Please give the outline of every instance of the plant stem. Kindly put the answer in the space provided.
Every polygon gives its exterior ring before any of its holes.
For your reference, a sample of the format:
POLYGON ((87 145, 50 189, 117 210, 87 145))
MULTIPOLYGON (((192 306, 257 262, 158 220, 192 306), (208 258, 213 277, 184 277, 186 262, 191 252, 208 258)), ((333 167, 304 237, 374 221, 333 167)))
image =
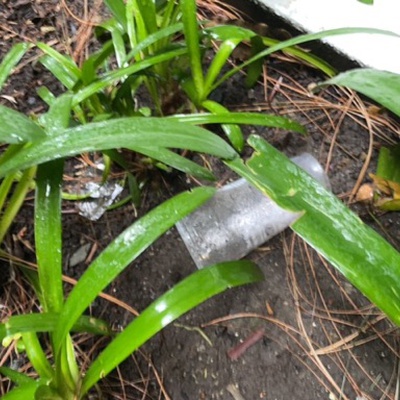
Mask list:
POLYGON ((11 197, 8 205, 4 212, 0 225, 0 244, 3 240, 9 228, 22 205, 22 204, 25 199, 26 195, 31 189, 33 183, 33 179, 36 173, 37 166, 33 166, 24 171, 20 180, 17 185, 13 194, 11 197))

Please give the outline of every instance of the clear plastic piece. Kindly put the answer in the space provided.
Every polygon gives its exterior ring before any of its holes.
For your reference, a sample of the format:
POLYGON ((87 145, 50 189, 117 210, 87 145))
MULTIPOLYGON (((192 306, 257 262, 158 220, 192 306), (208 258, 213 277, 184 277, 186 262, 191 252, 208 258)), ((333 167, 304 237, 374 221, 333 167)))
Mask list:
MULTIPOLYGON (((213 197, 208 202, 175 225, 197 267, 201 269, 205 266, 220 262, 240 259, 286 228, 300 216, 297 214, 283 210, 267 197, 248 183, 245 179, 240 179, 219 189, 213 197)), ((307 172, 326 187, 330 187, 328 179, 321 166, 313 156, 308 153, 304 153, 291 159, 295 163, 307 172)))
POLYGON ((108 182, 101 184, 94 182, 88 182, 85 186, 84 191, 90 195, 90 201, 83 201, 77 204, 79 210, 79 214, 85 217, 90 220, 95 221, 99 219, 106 211, 109 206, 113 204, 114 201, 123 190, 122 186, 115 182, 108 182))

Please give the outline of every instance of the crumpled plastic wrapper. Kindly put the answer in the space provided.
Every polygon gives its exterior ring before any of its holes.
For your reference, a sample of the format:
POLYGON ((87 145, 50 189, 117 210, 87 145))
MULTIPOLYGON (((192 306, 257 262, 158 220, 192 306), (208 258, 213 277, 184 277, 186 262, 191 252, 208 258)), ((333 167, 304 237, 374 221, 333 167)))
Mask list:
POLYGON ((115 182, 107 182, 103 184, 92 182, 87 182, 82 192, 90 195, 90 200, 81 201, 77 205, 80 215, 90 220, 95 221, 99 219, 105 212, 109 206, 113 204, 114 201, 123 190, 122 186, 115 182))

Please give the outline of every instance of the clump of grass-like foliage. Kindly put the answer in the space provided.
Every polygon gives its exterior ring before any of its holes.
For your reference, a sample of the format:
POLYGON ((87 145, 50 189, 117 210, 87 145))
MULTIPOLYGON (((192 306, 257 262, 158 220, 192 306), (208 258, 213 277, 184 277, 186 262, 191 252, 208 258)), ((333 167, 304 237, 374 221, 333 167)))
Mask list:
MULTIPOLYGON (((36 45, 45 53, 41 61, 65 86, 66 93, 57 97, 44 87, 38 92, 49 105, 49 111, 34 120, 5 107, 0 106, 0 141, 8 146, 0 157, 0 206, 2 213, 0 241, 4 238, 28 191, 35 188, 35 246, 38 266, 37 275, 29 275, 42 309, 40 313, 13 316, 0 324, 0 339, 17 337, 24 342, 26 354, 38 375, 37 380, 5 367, 0 370, 17 385, 3 398, 10 399, 84 399, 95 385, 129 355, 165 326, 204 300, 228 288, 262 279, 261 271, 252 262, 242 261, 217 264, 194 273, 155 301, 119 334, 114 335, 105 322, 84 315, 85 310, 107 285, 162 234, 214 194, 214 188, 204 187, 180 194, 157 207, 125 230, 92 262, 70 294, 65 298, 62 282, 61 233, 61 185, 64 161, 68 157, 87 152, 99 151, 124 166, 117 149, 123 148, 146 156, 169 167, 203 179, 214 179, 210 171, 179 154, 177 148, 216 156, 283 207, 303 214, 291 227, 323 255, 396 323, 400 325, 400 255, 384 239, 366 226, 337 199, 268 144, 256 136, 249 137, 248 143, 256 151, 246 164, 239 156, 245 141, 238 125, 249 124, 277 127, 304 133, 304 127, 280 116, 251 113, 231 113, 224 106, 209 99, 210 94, 234 73, 248 67, 249 82, 255 82, 259 73, 256 61, 282 48, 303 58, 331 75, 333 71, 323 62, 291 46, 333 34, 353 33, 360 30, 345 29, 298 37, 282 43, 270 41, 247 29, 229 26, 204 27, 197 21, 195 0, 168 1, 134 0, 106 1, 114 16, 100 27, 111 37, 79 67, 71 58, 42 43, 36 45), (112 336, 112 340, 85 371, 81 371, 75 357, 71 332, 82 331, 112 336), (249 60, 225 73, 221 72, 232 52, 243 40, 258 44, 249 60), (150 114, 135 108, 134 96, 139 87, 146 87, 155 105, 150 114), (173 115, 164 115, 167 96, 171 90, 178 90, 186 97, 173 115), (219 41, 220 46, 206 72, 202 56, 211 39, 219 41), (230 144, 200 125, 221 123, 230 144), (53 357, 48 360, 39 338, 41 333, 48 333, 53 357)), ((14 47, 0 64, 0 87, 30 46, 22 44, 14 47)), ((337 76, 328 83, 340 83, 337 76)))

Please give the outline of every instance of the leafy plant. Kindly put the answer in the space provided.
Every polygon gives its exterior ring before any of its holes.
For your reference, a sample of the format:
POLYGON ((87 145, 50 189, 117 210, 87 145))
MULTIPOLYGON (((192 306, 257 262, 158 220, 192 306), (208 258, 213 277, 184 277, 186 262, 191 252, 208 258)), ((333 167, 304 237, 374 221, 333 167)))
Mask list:
MULTIPOLYGON (((135 92, 144 84, 149 89, 157 115, 164 114, 170 103, 174 104, 173 109, 167 112, 177 112, 187 105, 191 111, 204 110, 219 115, 231 122, 229 111, 225 107, 209 98, 210 94, 220 86, 232 74, 248 68, 248 80, 250 84, 257 80, 260 72, 260 60, 278 50, 283 50, 319 68, 330 76, 334 73, 333 69, 321 60, 293 46, 330 35, 352 33, 363 31, 374 32, 383 32, 376 30, 350 29, 334 30, 323 33, 302 36, 281 43, 266 37, 261 37, 251 30, 229 25, 202 28, 196 16, 196 4, 194 0, 170 1, 130 0, 125 3, 121 0, 105 1, 114 17, 101 25, 101 29, 109 33, 112 37, 79 68, 71 58, 60 54, 43 43, 37 44, 46 54, 40 61, 74 94, 72 102, 76 117, 83 124, 91 120, 98 121, 124 116, 140 116, 149 115, 149 110, 137 109, 134 100, 135 92), (220 76, 231 54, 244 41, 255 44, 255 55, 243 64, 220 76), (203 55, 211 40, 220 42, 219 48, 207 71, 203 73, 203 55), (186 94, 186 98, 182 98, 181 87, 186 94), (117 69, 113 69, 115 64, 113 58, 117 60, 117 69)), ((226 122, 222 127, 234 148, 240 152, 244 143, 243 135, 238 125, 226 122)), ((128 174, 132 198, 136 198, 140 185, 131 174, 128 174)), ((109 150, 106 155, 126 169, 126 164, 121 156, 109 150)), ((51 104, 53 97, 43 87, 40 92, 43 98, 51 104)), ((185 171, 196 176, 199 170, 190 170, 186 162, 185 171)), ((264 116, 273 122, 274 116, 264 116)), ((169 158, 178 158, 168 152, 169 158)))
MULTIPOLYGON (((150 147, 155 155, 160 154, 164 157, 164 146, 182 147, 204 151, 212 145, 212 153, 223 158, 236 157, 236 153, 225 142, 208 131, 173 120, 139 119, 112 120, 101 123, 94 123, 75 128, 68 128, 70 121, 71 96, 61 96, 53 104, 48 113, 41 117, 41 127, 17 113, 13 116, 17 123, 24 121, 26 130, 38 131, 45 139, 41 142, 45 151, 32 164, 39 164, 36 180, 35 219, 35 241, 38 267, 37 278, 32 279, 43 312, 11 317, 0 325, 0 338, 9 340, 20 334, 27 356, 38 375, 38 379, 33 379, 3 366, 0 371, 16 383, 17 387, 5 395, 3 399, 83 399, 94 385, 147 340, 168 324, 204 300, 228 288, 262 279, 261 271, 250 262, 235 262, 215 265, 194 274, 163 295, 153 303, 121 333, 117 335, 85 372, 81 372, 75 356, 71 331, 87 331, 98 334, 110 334, 110 330, 103 321, 87 317, 83 313, 100 292, 140 254, 174 224, 212 196, 214 188, 199 188, 172 198, 147 214, 123 232, 95 259, 82 276, 65 301, 63 293, 61 247, 61 184, 63 169, 63 156, 88 149, 81 140, 92 141, 95 148, 102 150, 115 146, 115 139, 122 145, 146 152, 146 133, 157 138, 158 147, 150 147), (51 363, 46 356, 45 350, 38 336, 42 331, 49 334, 52 357, 51 363), (53 145, 52 157, 46 157, 46 140, 53 145), (67 137, 72 140, 71 146, 63 139, 62 132, 68 132, 67 137), (89 128, 94 129, 96 134, 88 136, 89 128)), ((14 173, 7 168, 10 162, 14 171, 23 170, 26 166, 20 157, 24 152, 28 159, 38 151, 35 141, 23 146, 10 158, 0 164, 0 174, 14 173)), ((0 130, 1 139, 6 141, 10 131, 7 126, 0 130)))
POLYGON ((261 279, 261 273, 253 264, 246 262, 219 264, 198 272, 182 282, 151 305, 106 348, 87 370, 81 372, 74 354, 72 331, 85 331, 97 334, 111 334, 105 322, 82 315, 84 311, 101 291, 125 268, 160 235, 210 197, 215 190, 208 188, 200 188, 167 201, 127 229, 110 244, 89 267, 65 302, 62 288, 61 271, 61 182, 64 158, 87 151, 108 151, 123 147, 151 157, 170 166, 206 179, 212 179, 211 173, 206 169, 172 151, 172 149, 185 149, 212 154, 223 159, 236 158, 237 154, 226 142, 210 132, 197 126, 208 123, 254 123, 304 132, 304 128, 299 124, 277 116, 266 117, 260 114, 238 113, 216 115, 202 114, 183 115, 163 118, 125 117, 79 125, 81 101, 90 100, 105 86, 105 82, 97 82, 73 93, 50 99, 50 110, 35 121, 5 107, 0 108, 0 141, 9 145, 0 162, 0 176, 5 180, 21 171, 36 171, 35 238, 38 267, 37 276, 29 275, 41 305, 43 312, 12 317, 0 325, 0 338, 8 342, 14 337, 23 342, 27 356, 38 375, 38 379, 33 379, 3 366, 0 371, 18 385, 3 398, 9 399, 34 398, 72 399, 84 398, 90 389, 133 351, 166 325, 202 301, 227 288, 261 279), (52 361, 48 361, 38 333, 49 333, 52 361), (78 121, 70 121, 72 108, 78 121), (17 138, 12 133, 15 126, 19 127, 17 138), (20 144, 12 144, 16 139, 20 144))
POLYGON ((35 233, 38 262, 38 294, 44 313, 12 317, 0 326, 1 339, 20 333, 29 359, 40 377, 35 381, 1 367, 1 372, 16 382, 17 388, 6 395, 3 399, 29 399, 33 398, 74 399, 84 398, 88 391, 134 351, 165 326, 204 300, 228 288, 262 279, 262 274, 252 263, 244 262, 219 264, 200 271, 187 278, 154 302, 121 333, 117 335, 83 375, 75 359, 70 330, 82 330, 100 334, 111 334, 105 323, 96 319, 82 316, 84 311, 101 291, 125 268, 158 237, 180 219, 209 198, 214 191, 206 188, 179 195, 158 207, 127 229, 110 244, 87 269, 64 303, 62 289, 61 264, 60 182, 63 162, 58 161, 40 165, 37 184, 35 233), (50 364, 38 339, 37 332, 49 332, 54 363, 50 364))
MULTIPOLYGON (((200 188, 170 200, 148 214, 117 237, 88 268, 65 302, 63 293, 61 275, 61 182, 64 158, 87 151, 111 151, 117 147, 124 147, 151 157, 173 167, 206 179, 214 178, 208 170, 177 154, 171 149, 185 149, 208 153, 224 159, 237 157, 236 152, 224 141, 210 132, 195 125, 219 122, 255 123, 267 126, 278 126, 304 133, 304 128, 299 124, 277 116, 269 118, 259 114, 187 115, 159 118, 130 117, 113 119, 79 125, 81 100, 92 101, 98 90, 105 87, 105 82, 97 82, 77 91, 57 98, 49 96, 51 106, 48 112, 34 121, 17 112, 4 107, 0 107, 0 141, 10 144, 0 160, 0 175, 4 178, 3 183, 28 171, 30 188, 35 186, 33 181, 36 171, 35 238, 38 267, 37 276, 28 274, 40 302, 43 312, 11 317, 0 325, 0 338, 6 343, 13 339, 23 342, 26 353, 39 378, 33 379, 3 366, 0 371, 18 385, 3 398, 9 399, 36 398, 70 399, 84 398, 90 389, 133 351, 166 325, 202 301, 227 288, 261 279, 261 272, 252 264, 247 262, 219 264, 199 272, 188 278, 151 305, 122 333, 116 337, 87 370, 81 372, 75 356, 71 331, 84 331, 97 334, 112 334, 106 324, 102 321, 84 316, 83 312, 107 285, 160 235, 210 197, 215 190, 208 188, 200 188), (52 361, 48 361, 39 333, 49 333, 52 361), (78 121, 70 119, 72 108, 78 121)), ((23 201, 24 193, 18 192, 19 198, 23 201)), ((71 75, 64 80, 67 85, 71 75)))
MULTIPOLYGON (((0 337, 7 340, 19 334, 39 379, 33 379, 4 367, 0 370, 18 385, 4 399, 83 399, 95 385, 133 351, 166 325, 202 301, 230 287, 260 280, 261 272, 247 261, 218 264, 195 273, 153 303, 121 333, 117 335, 86 371, 80 371, 74 352, 72 331, 82 331, 111 335, 108 326, 102 321, 84 316, 84 311, 102 290, 141 253, 176 222, 212 196, 214 189, 200 188, 168 200, 119 235, 88 268, 68 297, 64 299, 61 277, 61 182, 64 158, 88 151, 102 151, 113 157, 115 148, 126 148, 198 177, 212 179, 211 172, 174 151, 182 149, 211 154, 224 160, 228 166, 250 181, 284 208, 304 214, 292 227, 341 271, 399 325, 399 254, 381 237, 368 228, 343 205, 282 155, 257 137, 251 137, 249 142, 256 152, 245 165, 237 156, 244 143, 238 124, 254 124, 279 127, 304 133, 304 127, 281 117, 247 113, 232 113, 209 99, 210 94, 229 77, 275 51, 285 50, 333 73, 326 64, 288 47, 335 34, 382 31, 367 29, 344 29, 303 36, 279 43, 260 38, 252 31, 232 26, 201 28, 195 16, 196 6, 194 0, 183 0, 179 3, 143 0, 106 1, 115 17, 102 26, 112 37, 80 67, 69 57, 62 55, 42 42, 37 45, 44 53, 42 62, 64 85, 69 92, 57 98, 44 87, 39 92, 50 106, 50 111, 34 121, 4 107, 0 108, 0 141, 10 145, 0 158, 0 175, 3 181, 0 198, 7 207, 15 207, 6 201, 13 181, 20 179, 23 184, 15 193, 19 200, 7 223, 11 222, 28 188, 32 187, 36 169, 35 238, 38 266, 37 277, 32 279, 43 312, 12 317, 0 325, 0 337), (212 114, 173 115, 169 117, 148 117, 145 110, 135 109, 134 92, 143 84, 149 89, 159 116, 164 112, 159 90, 160 83, 166 83, 166 88, 182 86, 195 111, 206 109, 212 114), (244 63, 223 74, 221 72, 234 48, 244 40, 257 42, 269 47, 260 51, 244 63), (221 41, 220 47, 207 71, 203 72, 203 47, 210 39, 221 41), (235 149, 200 125, 222 123, 224 129, 235 149), (42 332, 48 333, 52 357, 49 362, 38 336, 42 332), (183 73, 171 77, 171 62, 183 73), (184 41, 175 41, 177 33, 184 33, 184 41), (115 54, 117 69, 112 69, 112 58, 115 54), (280 175, 269 173, 278 169, 280 175)), ((21 46, 3 62, 0 81, 2 83, 26 48, 21 46)), ((250 83, 256 79, 258 71, 254 68, 249 79, 250 83)))
MULTIPOLYGON (((216 81, 235 48, 244 41, 251 42, 262 42, 262 48, 278 43, 276 40, 259 36, 251 30, 230 25, 203 28, 196 16, 196 5, 194 0, 185 0, 180 2, 170 1, 130 0, 125 3, 121 0, 105 1, 114 17, 100 25, 98 32, 108 32, 111 37, 100 50, 90 56, 80 69, 70 57, 62 55, 43 43, 38 43, 39 47, 45 54, 41 61, 67 88, 76 94, 73 101, 76 113, 81 123, 114 117, 138 115, 144 110, 138 110, 134 102, 134 94, 144 84, 150 93, 156 115, 171 114, 188 110, 195 112, 204 109, 217 114, 230 112, 220 104, 210 100, 209 95, 219 86, 216 81), (204 75, 202 69, 206 49, 210 48, 211 40, 221 42, 214 59, 204 75)), ((314 56, 299 49, 286 48, 287 52, 296 56, 332 75, 334 71, 325 63, 314 56)), ((233 125, 224 125, 223 128, 235 148, 240 151, 243 145, 243 136, 239 128, 233 125)), ((249 69, 249 81, 255 82, 259 76, 260 68, 249 69)), ((50 103, 53 97, 43 87, 40 92, 43 98, 50 103)))

